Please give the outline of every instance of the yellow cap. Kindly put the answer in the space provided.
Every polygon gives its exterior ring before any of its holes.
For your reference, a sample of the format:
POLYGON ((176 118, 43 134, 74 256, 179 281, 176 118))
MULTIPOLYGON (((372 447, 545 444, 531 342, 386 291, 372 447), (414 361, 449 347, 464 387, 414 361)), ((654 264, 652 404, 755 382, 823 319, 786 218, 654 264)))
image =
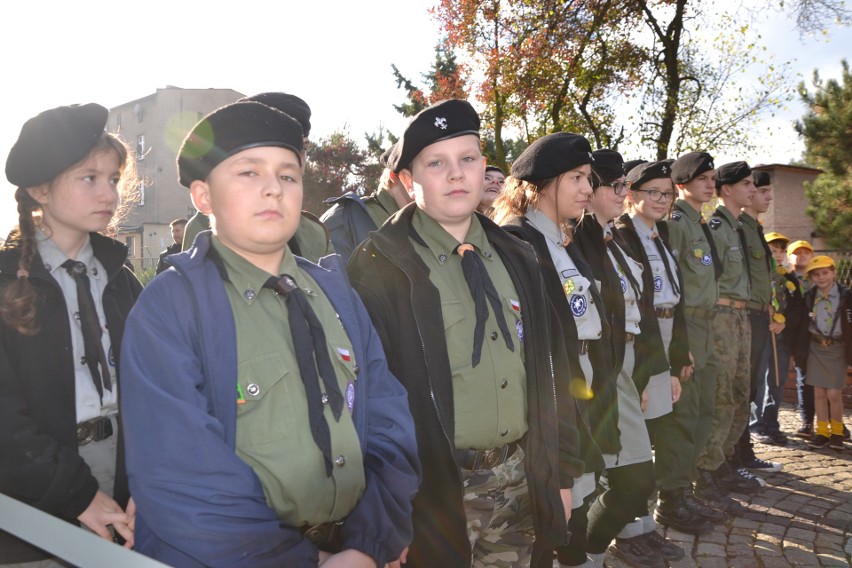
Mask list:
POLYGON ((769 232, 764 235, 765 239, 767 243, 775 241, 784 241, 785 244, 790 242, 790 239, 782 234, 777 232, 769 232))
POLYGON ((808 265, 805 272, 809 272, 817 269, 826 268, 835 268, 836 266, 834 261, 831 257, 823 255, 818 255, 813 258, 808 265))
POLYGON ((805 248, 813 252, 815 251, 812 246, 809 242, 802 240, 798 240, 789 244, 787 248, 787 254, 793 254, 797 249, 801 248, 805 248))

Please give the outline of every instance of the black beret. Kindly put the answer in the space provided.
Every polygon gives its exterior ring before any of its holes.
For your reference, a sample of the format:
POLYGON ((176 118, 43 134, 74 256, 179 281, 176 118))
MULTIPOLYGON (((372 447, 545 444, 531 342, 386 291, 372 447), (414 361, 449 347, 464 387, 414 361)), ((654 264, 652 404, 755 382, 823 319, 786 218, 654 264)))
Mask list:
POLYGON ((9 182, 18 187, 32 187, 50 181, 69 168, 82 161, 96 144, 103 133, 107 122, 108 110, 99 104, 92 103, 83 105, 62 106, 45 111, 30 119, 24 124, 17 140, 9 153, 6 164, 6 175, 9 182))
POLYGON ((248 101, 231 103, 214 111, 196 124, 184 140, 178 154, 177 162, 179 182, 189 188, 193 180, 206 179, 212 169, 227 158, 248 148, 269 146, 287 148, 296 153, 300 161, 303 150, 303 141, 301 125, 293 117, 261 103, 248 101))
POLYGON ((674 183, 684 184, 691 181, 704 172, 715 169, 713 157, 709 153, 703 152, 691 152, 678 157, 672 164, 672 179, 674 183))
POLYGON ((672 165, 668 159, 662 161, 645 163, 634 168, 628 173, 627 178, 633 188, 637 188, 648 181, 655 179, 664 178, 671 179, 672 165))
POLYGON ((719 167, 716 171, 716 189, 721 188, 721 186, 736 183, 751 175, 752 171, 749 165, 743 161, 738 161, 725 164, 719 167))
POLYGON ((624 163, 622 155, 616 151, 609 149, 600 149, 591 153, 594 159, 592 166, 592 170, 595 175, 592 176, 592 187, 595 189, 600 186, 609 186, 617 179, 624 176, 624 163))
POLYGON ((528 146, 520 156, 513 163, 510 170, 511 176, 517 179, 529 181, 542 181, 553 178, 565 172, 586 164, 592 164, 594 160, 589 142, 586 138, 580 135, 566 132, 558 132, 541 137, 528 146))
POLYGON ((625 174, 628 174, 631 170, 637 166, 647 162, 647 160, 641 159, 636 159, 625 162, 624 167, 625 174))
POLYGON ((379 159, 380 163, 386 168, 391 169, 398 151, 399 144, 395 143, 384 151, 381 155, 379 159))
POLYGON ((487 165, 485 169, 485 173, 492 172, 498 172, 501 174, 505 175, 505 173, 499 167, 492 165, 487 165))
POLYGON ((301 126, 304 138, 308 138, 311 128, 311 110, 308 104, 304 100, 297 96, 291 94, 280 92, 265 92, 249 97, 242 98, 237 102, 248 101, 259 102, 276 109, 295 118, 301 126))
POLYGON ((392 166, 393 172, 398 173, 404 169, 409 168, 412 161, 426 147, 434 143, 459 136, 471 134, 479 136, 480 119, 477 113, 469 102, 458 99, 447 99, 434 104, 420 111, 409 123, 402 137, 397 143, 399 147, 399 152, 392 166))
POLYGON ((764 171, 755 171, 754 174, 754 183, 756 187, 762 187, 771 185, 771 178, 768 172, 764 171))

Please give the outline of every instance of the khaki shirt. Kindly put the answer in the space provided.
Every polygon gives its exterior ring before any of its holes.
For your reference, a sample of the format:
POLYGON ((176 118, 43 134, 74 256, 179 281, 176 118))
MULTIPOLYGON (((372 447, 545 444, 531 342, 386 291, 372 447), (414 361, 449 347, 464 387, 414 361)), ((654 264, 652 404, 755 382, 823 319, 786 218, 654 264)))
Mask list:
POLYGON ((453 252, 459 243, 434 220, 418 209, 413 216, 412 225, 426 246, 412 238, 413 247, 429 269, 430 281, 439 291, 449 358, 452 372, 456 447, 463 449, 491 449, 520 439, 527 432, 526 374, 523 359, 523 310, 510 277, 498 254, 489 243, 478 219, 473 215, 466 241, 475 246, 502 301, 503 313, 513 340, 514 352, 507 348, 490 305, 480 363, 474 368, 471 361, 476 320, 474 303, 462 271, 461 257, 453 252))
POLYGON ((376 224, 376 228, 380 228, 388 218, 400 209, 395 200, 387 191, 378 191, 370 197, 364 199, 363 202, 371 219, 376 224))
POLYGON ((744 230, 748 259, 748 265, 751 286, 749 299, 765 306, 771 302, 771 274, 772 258, 767 265, 767 254, 763 245, 758 221, 746 213, 741 213, 740 218, 744 230))
MULTIPOLYGON (((339 422, 335 421, 330 405, 325 407, 325 416, 330 430, 332 454, 335 464, 331 477, 326 476, 324 459, 311 434, 305 393, 289 329, 285 298, 262 286, 270 275, 234 252, 213 237, 211 243, 222 259, 228 275, 225 287, 234 317, 237 341, 238 372, 234 392, 237 406, 236 453, 254 470, 261 482, 269 505, 284 523, 295 528, 343 519, 355 506, 364 490, 365 484, 361 446, 351 416, 351 410, 346 403, 339 422)), ((296 265, 295 259, 288 249, 281 264, 280 274, 290 274, 305 293, 325 332, 328 350, 344 397, 357 378, 352 346, 330 302, 313 279, 296 265)))
POLYGON ((816 291, 814 302, 811 313, 809 315, 809 331, 812 333, 836 339, 841 338, 842 334, 841 322, 836 320, 840 319, 841 315, 838 310, 840 302, 840 297, 838 285, 834 284, 827 295, 823 296, 819 290, 816 291))
POLYGON ((719 291, 715 276, 710 244, 701 225, 701 214, 684 200, 678 199, 675 203, 681 208, 675 210, 668 225, 669 231, 669 244, 673 255, 677 260, 677 265, 682 277, 682 292, 684 300, 684 306, 703 309, 713 309, 719 296, 719 291))
POLYGON ((719 288, 720 296, 731 299, 745 301, 749 299, 750 293, 750 283, 743 249, 737 229, 740 223, 725 206, 719 205, 716 210, 721 216, 715 216, 708 221, 723 267, 722 275, 719 281, 719 288))
POLYGON ((321 258, 335 252, 328 237, 325 229, 320 222, 301 214, 299 225, 293 237, 299 249, 301 256, 315 263, 321 258))

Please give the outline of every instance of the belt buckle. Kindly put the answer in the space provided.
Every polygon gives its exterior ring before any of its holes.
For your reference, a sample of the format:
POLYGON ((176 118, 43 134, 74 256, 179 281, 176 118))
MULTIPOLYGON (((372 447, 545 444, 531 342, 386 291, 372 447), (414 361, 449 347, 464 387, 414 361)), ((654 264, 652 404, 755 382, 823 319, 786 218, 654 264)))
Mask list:
POLYGON ((310 527, 306 530, 304 534, 307 539, 311 541, 314 545, 321 543, 323 539, 323 525, 315 525, 310 527))
POLYGON ((506 449, 505 448, 492 449, 485 451, 482 461, 484 468, 491 469, 499 464, 502 452, 506 449))
POLYGON ((78 446, 83 446, 88 444, 94 440, 95 436, 95 429, 92 423, 88 421, 77 425, 77 440, 78 446))

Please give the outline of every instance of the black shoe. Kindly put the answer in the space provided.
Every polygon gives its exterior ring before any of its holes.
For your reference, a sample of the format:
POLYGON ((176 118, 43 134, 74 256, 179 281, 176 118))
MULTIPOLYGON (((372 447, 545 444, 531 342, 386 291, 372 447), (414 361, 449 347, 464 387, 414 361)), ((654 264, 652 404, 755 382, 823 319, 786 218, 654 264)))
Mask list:
POLYGON ((829 443, 829 438, 825 436, 817 434, 812 437, 808 443, 809 446, 818 449, 825 447, 829 443))
POLYGON ((676 561, 685 558, 685 551, 680 547, 665 538, 656 531, 652 531, 642 535, 648 547, 656 551, 667 561, 676 561))
POLYGON ((691 512, 687 507, 682 491, 675 490, 673 491, 660 491, 659 498, 654 517, 657 522, 667 527, 672 528, 684 533, 696 535, 707 533, 713 530, 712 524, 708 520, 697 514, 691 512))
POLYGON ((707 507, 711 508, 724 513, 731 517, 743 515, 747 509, 737 501, 730 497, 731 496, 723 495, 720 499, 714 500, 710 500, 701 496, 700 494, 696 492, 696 500, 707 507))
POLYGON ((796 437, 808 440, 810 440, 812 436, 813 432, 813 428, 812 424, 802 423, 801 427, 797 431, 795 435, 796 437))
POLYGON ((712 474, 719 487, 730 492, 746 494, 753 494, 760 490, 761 486, 757 480, 753 479, 747 479, 737 474, 726 461, 712 474))
POLYGON ((783 446, 788 445, 788 437, 784 433, 780 432, 775 432, 771 434, 773 440, 772 445, 783 446))
POLYGON ((695 498, 692 493, 691 488, 684 488, 683 494, 687 509, 691 512, 705 518, 713 524, 722 523, 726 521, 727 517, 725 513, 705 505, 695 498))
POLYGON ((614 543, 609 546, 609 552, 629 565, 636 568, 666 568, 666 563, 662 555, 648 546, 643 534, 639 536, 627 539, 616 538, 614 543))
POLYGON ((850 431, 844 424, 843 429, 843 438, 846 440, 850 440, 850 431))
POLYGON ((831 435, 828 442, 828 447, 837 450, 844 450, 844 439, 842 435, 831 435))
POLYGON ((704 501, 720 501, 727 496, 727 491, 719 487, 715 480, 711 471, 698 468, 698 478, 695 483, 694 490, 695 495, 704 501))

